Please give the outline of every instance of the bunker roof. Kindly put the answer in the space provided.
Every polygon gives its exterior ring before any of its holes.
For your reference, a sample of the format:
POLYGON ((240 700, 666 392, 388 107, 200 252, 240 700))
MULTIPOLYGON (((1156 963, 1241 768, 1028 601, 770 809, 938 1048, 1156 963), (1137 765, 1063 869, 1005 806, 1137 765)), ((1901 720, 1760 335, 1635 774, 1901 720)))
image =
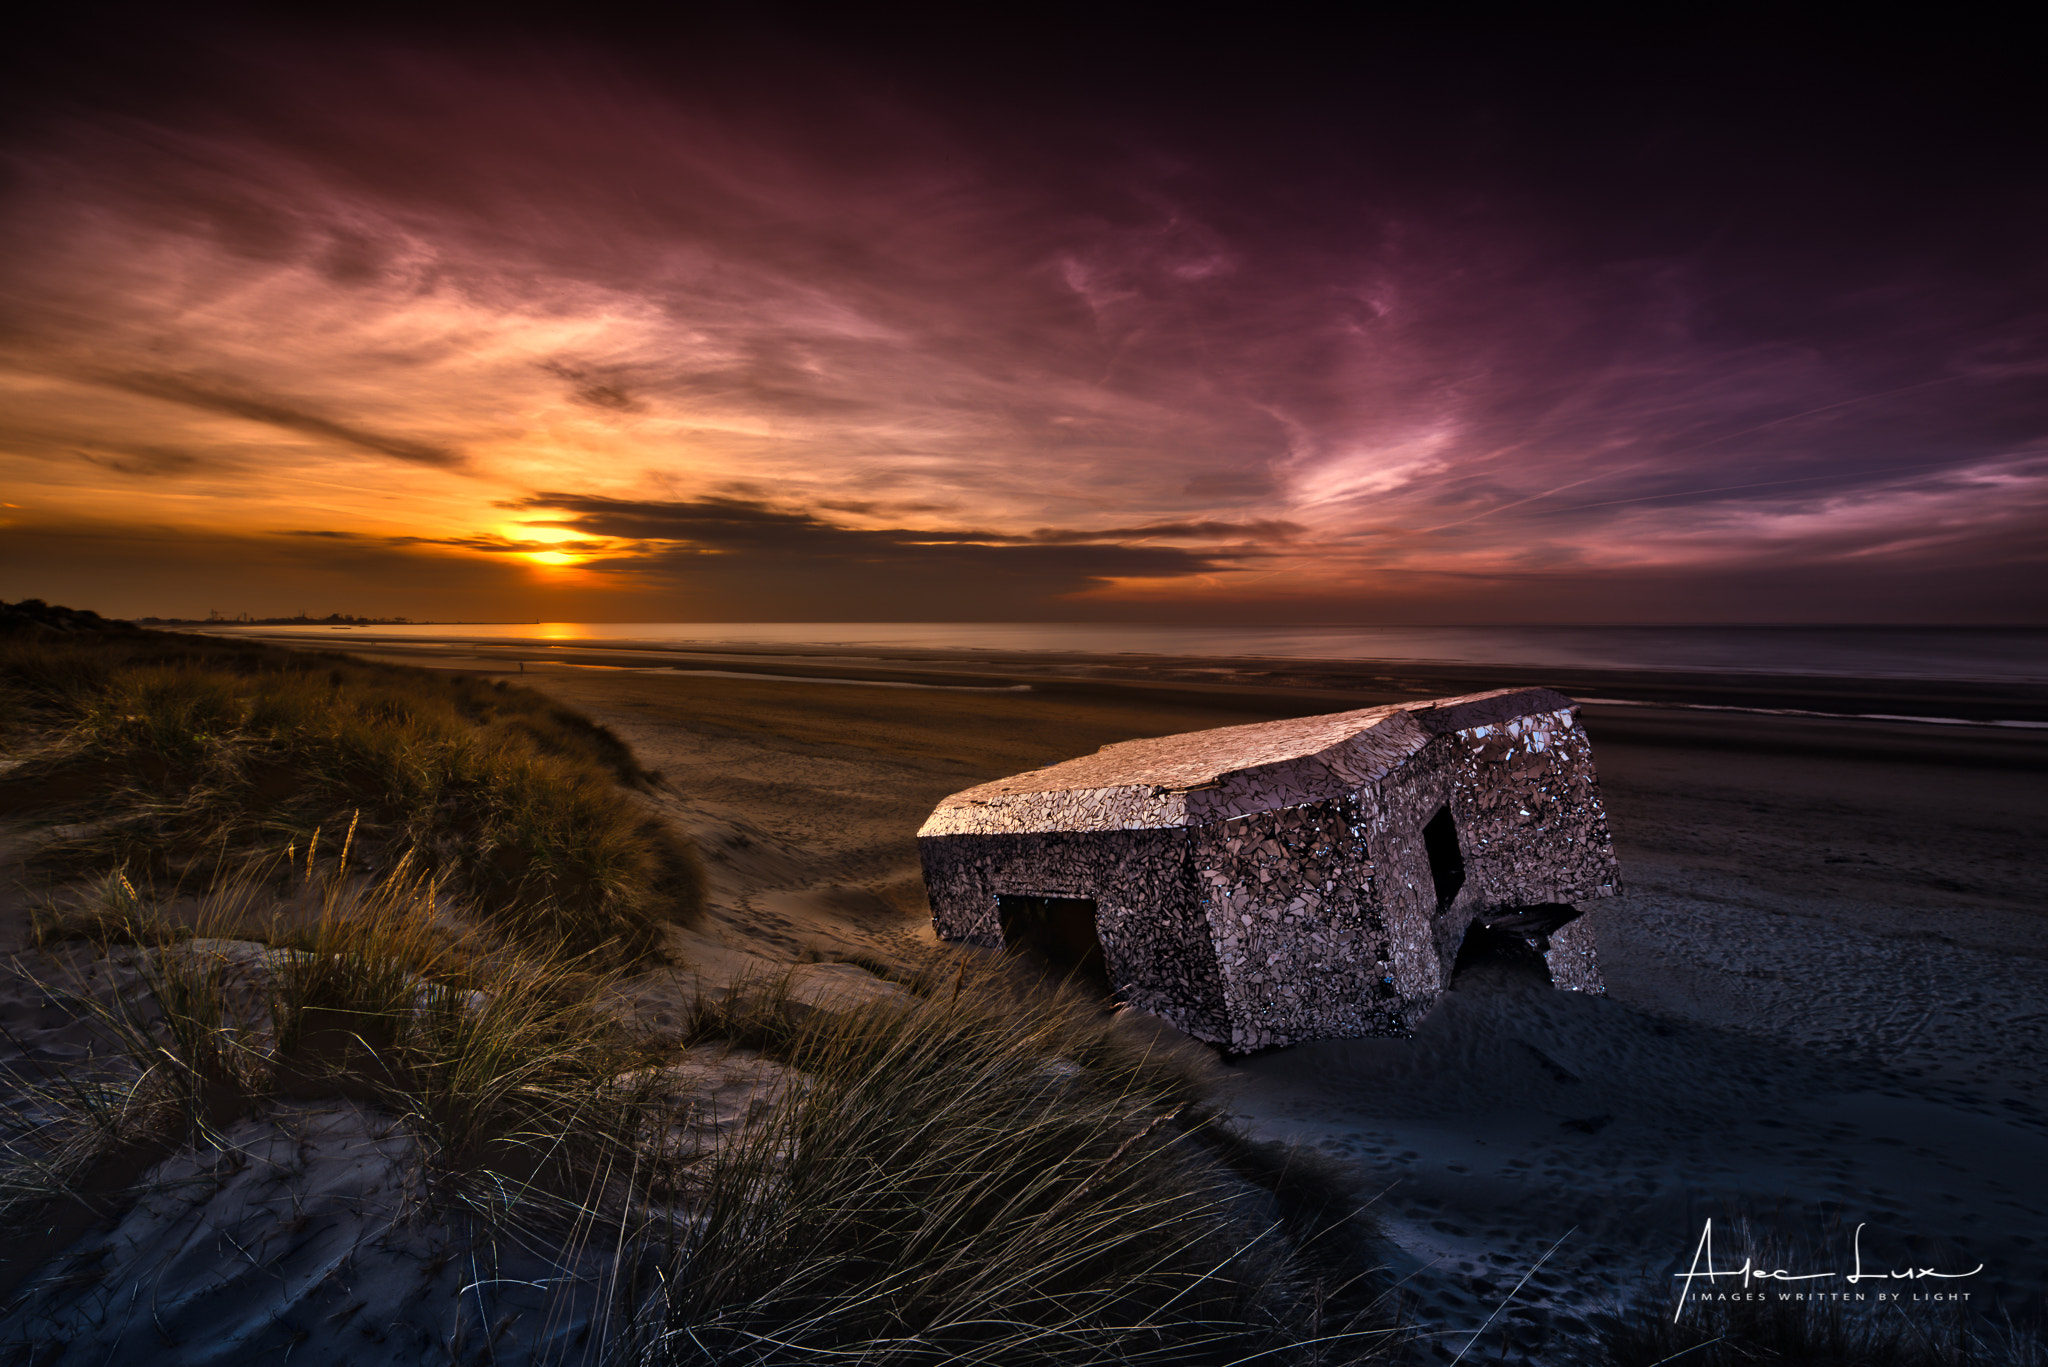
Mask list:
POLYGON ((1547 688, 1502 690, 1114 743, 1089 755, 971 788, 944 798, 920 834, 927 836, 1033 830, 1130 829, 1211 819, 1326 797, 1340 788, 1377 780, 1436 735, 1571 709, 1571 700, 1547 688), (1236 775, 1263 779, 1255 784, 1230 782, 1236 775))

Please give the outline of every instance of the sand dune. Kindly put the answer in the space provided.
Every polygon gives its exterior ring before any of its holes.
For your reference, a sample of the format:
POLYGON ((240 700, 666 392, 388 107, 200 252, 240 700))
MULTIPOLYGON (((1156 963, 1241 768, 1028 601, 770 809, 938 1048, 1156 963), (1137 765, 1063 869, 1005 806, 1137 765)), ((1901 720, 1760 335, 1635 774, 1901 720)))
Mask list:
MULTIPOLYGON (((1398 1245, 1402 1272, 1447 1359, 1568 1361, 1592 1314, 1644 1297, 1668 1298, 1706 1218, 1767 1226, 1847 1272, 1849 1232, 1863 1223, 1866 1265, 1984 1271, 1946 1285, 1992 1313, 2039 1314, 2048 1255, 2048 867, 2037 848, 2048 735, 1595 707, 1587 710, 1629 892, 1594 911, 1609 992, 1605 999, 1558 993, 1491 972, 1463 978, 1412 1040, 1325 1041, 1232 1062, 1232 1109, 1248 1127, 1348 1160, 1398 1245)), ((1195 696, 855 688, 811 682, 554 666, 522 677, 614 728, 668 784, 654 801, 700 840, 712 878, 711 917, 671 946, 684 966, 627 983, 620 1005, 658 1031, 692 989, 821 955, 915 955, 932 944, 912 833, 941 796, 1118 740, 1257 720, 1243 699, 1195 696)), ((332 1107, 244 1123, 247 1154, 306 1153, 296 1219, 347 1206, 364 1220, 345 1235, 308 1232, 285 1264, 305 1276, 367 1258, 355 1283, 396 1306, 378 1326, 403 1338, 422 1304, 426 1339, 503 1331, 502 1353, 514 1359, 583 1324, 574 1297, 538 1309, 510 1294, 480 1320, 413 1258, 407 1286, 383 1285, 371 1255, 402 1141, 356 1109, 332 1107)), ((106 1286, 147 1285, 180 1315, 252 1316, 265 1303, 335 1321, 368 1315, 307 1288, 260 1288, 190 1242, 190 1230, 271 1231, 279 1215, 247 1172, 180 1188, 167 1170, 153 1195, 89 1250, 99 1286, 36 1307, 51 1332, 108 1349, 106 1286)), ((852 965, 824 963, 802 968, 801 993, 820 1002, 890 990, 852 965)), ((7 1023, 29 1051, 75 1048, 62 1021, 18 995, 7 1023)), ((160 1347, 163 1361, 226 1361, 230 1338, 198 1331, 189 1351, 160 1347)), ((503 661, 449 660, 450 668, 511 670, 503 661)), ((510 1252, 498 1277, 534 1280, 510 1252)))
MULTIPOLYGON (((1352 1160, 1411 1263, 1411 1284, 1455 1351, 1553 1244, 1555 1250, 1487 1330, 1484 1353, 1562 1351, 1590 1313, 1642 1296, 1667 1296, 1706 1219, 1745 1218, 1849 1266, 1846 1240, 1860 1222, 1871 1264, 1985 1270, 1963 1283, 1977 1304, 2021 1317, 2041 1311, 2048 1253, 2048 864, 2037 851, 2044 737, 1862 722, 1587 709, 1629 892, 1595 911, 1609 995, 1597 1000, 1490 977, 1461 982, 1414 1039, 1312 1043, 1236 1062, 1234 1109, 1251 1127, 1352 1160)), ((928 941, 910 833, 940 795, 1129 736, 1243 722, 1246 713, 1094 696, 889 694, 805 684, 566 671, 527 678, 616 726, 670 781, 721 869, 720 934, 743 943, 900 949, 928 941)))

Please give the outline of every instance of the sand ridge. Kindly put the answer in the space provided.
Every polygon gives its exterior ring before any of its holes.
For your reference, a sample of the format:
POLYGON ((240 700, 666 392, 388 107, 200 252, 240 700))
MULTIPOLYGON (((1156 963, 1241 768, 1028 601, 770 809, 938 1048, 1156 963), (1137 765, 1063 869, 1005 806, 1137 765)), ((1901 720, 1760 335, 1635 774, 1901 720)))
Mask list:
MULTIPOLYGON (((1875 1257, 1983 1262, 1977 1297, 2017 1318, 2039 1310, 2048 1279, 2048 877, 2029 833, 2038 830, 2046 739, 1870 723, 1586 709, 1629 894, 1594 910, 1610 995, 1604 1000, 1489 976, 1461 982, 1412 1040, 1329 1041, 1233 1061, 1231 1109, 1255 1132, 1314 1146, 1355 1166, 1447 1359, 1469 1347, 1468 1360, 1551 1361, 1584 1341, 1587 1315, 1644 1296, 1663 1297, 1706 1217, 1756 1220, 1825 1249, 1862 1221, 1875 1257)), ((1140 736, 1163 736, 1257 719, 1198 695, 828 688, 798 680, 535 668, 519 681, 573 704, 617 731, 665 784, 648 800, 700 842, 711 879, 711 914, 670 947, 681 966, 644 975, 622 989, 621 1007, 660 1030, 699 985, 782 971, 793 962, 915 955, 933 944, 913 833, 941 798, 962 789, 1140 736)), ((212 1294, 200 1280, 165 1283, 167 1229, 198 1215, 233 1231, 253 1216, 239 1176, 202 1175, 228 1208, 139 1204, 129 1234, 96 1234, 107 1285, 157 1285, 172 1299, 212 1294)), ((284 1143, 285 1130, 326 1137, 315 1189, 333 1194, 373 1187, 396 1139, 342 1108, 263 1122, 236 1141, 257 1158, 284 1143)), ((815 1002, 889 990, 846 963, 803 962, 799 994, 815 1002)), ((500 1360, 515 1360, 577 1317, 575 1297, 527 1315, 527 1349, 502 1339, 500 1360)), ((8 1023, 48 1049, 83 1047, 19 994, 8 1023)), ((453 1333, 472 1334, 444 1287, 421 1303, 445 1347, 453 1333)), ((86 1299, 38 1310, 74 1328, 86 1299)))

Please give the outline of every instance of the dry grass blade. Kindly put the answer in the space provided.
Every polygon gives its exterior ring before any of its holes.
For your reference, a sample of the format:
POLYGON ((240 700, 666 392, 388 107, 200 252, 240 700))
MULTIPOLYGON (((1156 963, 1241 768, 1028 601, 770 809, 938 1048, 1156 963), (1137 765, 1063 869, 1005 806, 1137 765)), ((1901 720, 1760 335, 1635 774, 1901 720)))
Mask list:
POLYGON ((907 1004, 881 1002, 842 1013, 801 1012, 769 984, 703 1006, 700 1031, 744 1040, 800 1070, 806 1084, 786 1095, 767 1120, 702 1160, 681 1252, 625 1360, 637 1363, 1229 1362, 1281 1351, 1290 1361, 1363 1361, 1392 1351, 1401 1336, 1384 1312, 1331 1329, 1316 1319, 1321 1275, 1267 1219, 1247 1212, 1247 1184, 1195 1137, 1208 1121, 1183 1116, 1195 1102, 1188 1073, 1155 1065, 1142 1048, 1105 1037, 1098 1021, 1072 998, 1022 995, 1002 974, 959 967, 944 987, 907 1004), (1064 1045, 1096 1057, 1092 1067, 1058 1052, 1064 1045))

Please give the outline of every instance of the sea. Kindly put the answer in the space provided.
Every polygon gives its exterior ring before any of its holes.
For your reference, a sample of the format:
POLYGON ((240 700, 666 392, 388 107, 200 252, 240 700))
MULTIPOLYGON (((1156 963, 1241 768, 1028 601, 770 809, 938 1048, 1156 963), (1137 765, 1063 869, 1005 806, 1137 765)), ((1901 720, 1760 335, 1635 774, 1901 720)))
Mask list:
POLYGON ((1844 626, 1206 626, 1088 623, 557 623, 257 626, 229 629, 261 636, 341 637, 628 646, 679 649, 817 648, 848 655, 903 649, 957 653, 1032 653, 1527 666, 2018 683, 2048 681, 2048 627, 1844 626))

